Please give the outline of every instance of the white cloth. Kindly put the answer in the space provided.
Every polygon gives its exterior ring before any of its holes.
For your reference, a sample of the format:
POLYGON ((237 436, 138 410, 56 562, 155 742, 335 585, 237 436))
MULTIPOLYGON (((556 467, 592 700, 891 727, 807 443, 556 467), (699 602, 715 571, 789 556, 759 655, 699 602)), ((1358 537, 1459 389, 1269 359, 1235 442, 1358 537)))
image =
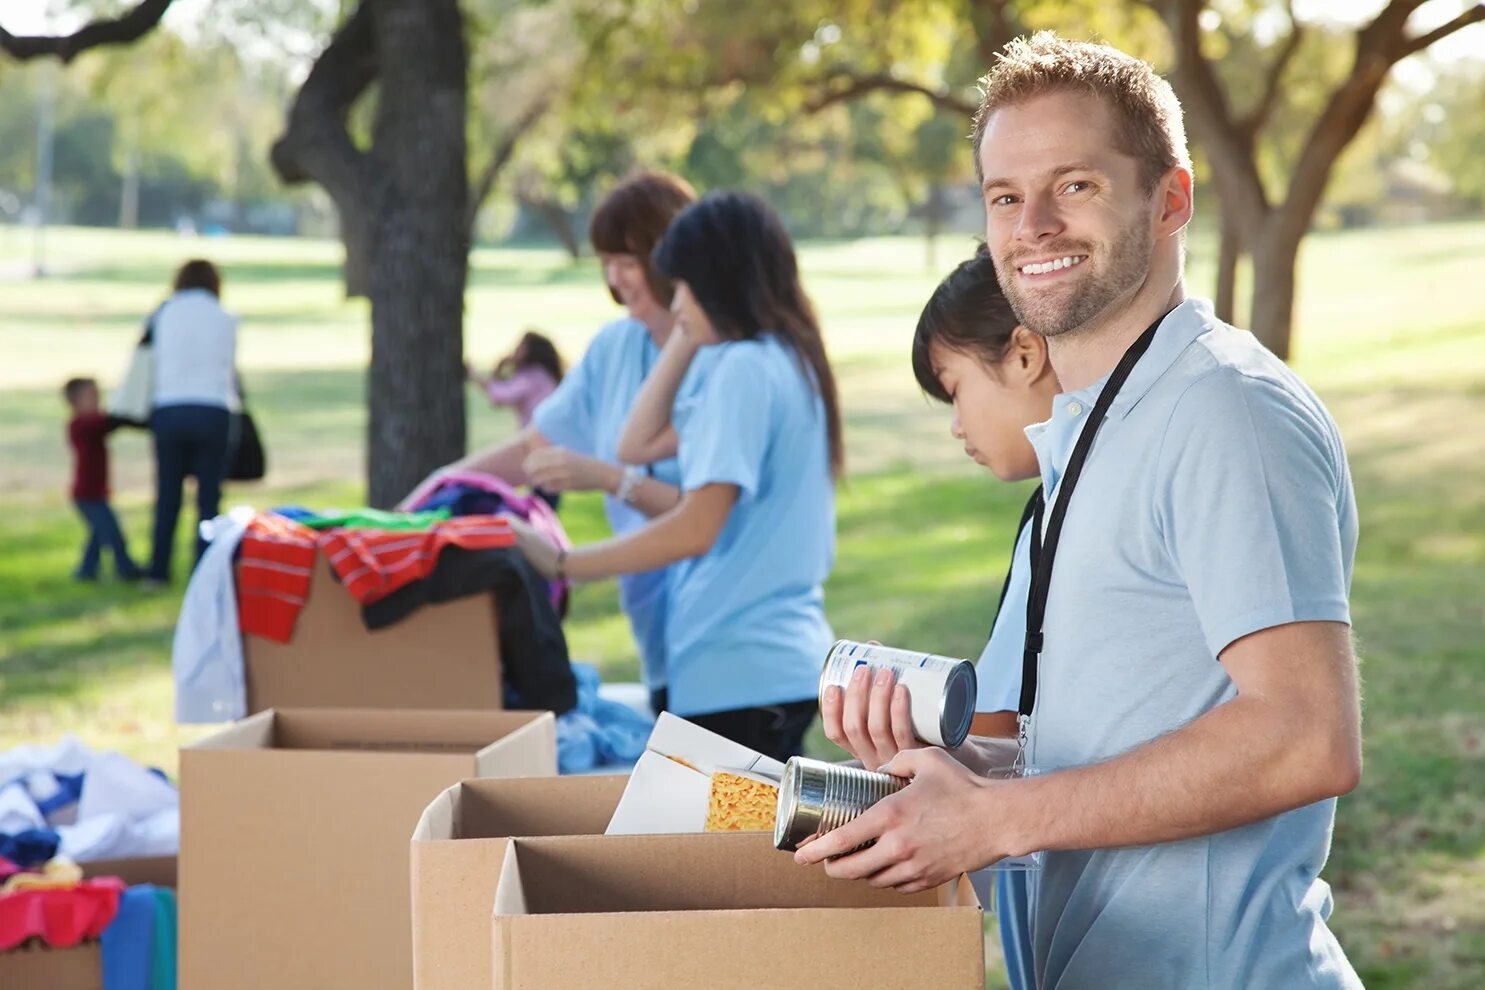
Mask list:
POLYGON ((239 507, 200 526, 202 537, 210 542, 190 579, 182 603, 173 641, 172 663, 176 692, 176 719, 182 723, 223 722, 246 716, 246 689, 232 558, 254 513, 251 508, 239 507))
POLYGON ((101 753, 94 756, 85 774, 75 825, 57 825, 61 854, 81 863, 101 859, 169 855, 176 853, 179 845, 179 798, 177 790, 161 777, 117 753, 101 753))
POLYGON ((179 796, 175 787, 158 775, 116 752, 96 753, 70 735, 55 746, 22 746, 0 755, 0 771, 5 782, 0 788, 0 832, 11 834, 30 828, 55 830, 60 841, 59 854, 81 863, 103 859, 174 855, 179 847, 179 796), (56 792, 58 776, 83 775, 82 790, 78 801, 44 815, 38 805, 56 792))
POLYGON ((12 835, 30 829, 46 828, 48 824, 25 785, 19 781, 13 781, 0 788, 0 834, 12 835))
POLYGON ((215 296, 204 290, 194 289, 174 293, 153 316, 152 348, 154 357, 153 406, 196 404, 232 409, 237 405, 234 374, 237 318, 223 309, 215 296))

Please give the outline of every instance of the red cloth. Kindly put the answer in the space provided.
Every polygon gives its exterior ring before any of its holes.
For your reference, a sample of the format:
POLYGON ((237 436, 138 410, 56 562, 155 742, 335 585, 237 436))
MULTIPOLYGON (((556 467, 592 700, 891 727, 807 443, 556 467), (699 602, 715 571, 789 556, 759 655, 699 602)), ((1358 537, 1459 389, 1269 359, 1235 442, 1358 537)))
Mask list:
POLYGON ((68 439, 74 452, 75 466, 71 495, 74 500, 102 501, 109 497, 108 479, 109 471, 106 437, 110 428, 109 417, 101 412, 76 414, 68 423, 68 439))
POLYGON ((238 568, 239 626, 243 632, 283 643, 292 641, 295 622, 307 599, 318 550, 323 550, 343 585, 361 605, 370 604, 415 581, 428 577, 435 569, 439 552, 448 546, 479 550, 514 546, 517 537, 504 518, 492 516, 468 516, 440 522, 423 532, 338 528, 321 533, 274 514, 255 516, 242 538, 238 568))
POLYGON ((438 555, 445 547, 454 546, 472 550, 512 547, 517 539, 506 520, 500 517, 475 515, 441 521, 425 532, 393 532, 365 529, 337 529, 326 532, 320 537, 320 544, 341 582, 362 605, 373 604, 400 588, 430 575, 436 567, 438 555))
POLYGON ((260 514, 249 523, 241 542, 237 578, 239 625, 242 632, 284 643, 291 642, 297 616, 307 600, 320 534, 300 524, 273 514, 260 514))
POLYGON ((125 887, 123 881, 114 877, 103 877, 84 881, 72 888, 24 890, 0 896, 0 951, 7 951, 32 938, 41 938, 47 945, 57 948, 71 947, 86 939, 98 937, 116 915, 120 896, 125 887))

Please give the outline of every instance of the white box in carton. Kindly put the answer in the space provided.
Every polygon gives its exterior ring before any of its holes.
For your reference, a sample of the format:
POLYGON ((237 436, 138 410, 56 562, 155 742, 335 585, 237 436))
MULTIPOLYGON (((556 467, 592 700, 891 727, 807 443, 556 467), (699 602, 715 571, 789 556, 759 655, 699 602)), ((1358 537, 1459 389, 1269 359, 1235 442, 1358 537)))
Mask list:
POLYGON ((615 835, 703 832, 709 799, 711 774, 721 770, 778 784, 785 767, 777 761, 666 712, 661 714, 647 743, 646 750, 635 767, 605 834, 615 835))

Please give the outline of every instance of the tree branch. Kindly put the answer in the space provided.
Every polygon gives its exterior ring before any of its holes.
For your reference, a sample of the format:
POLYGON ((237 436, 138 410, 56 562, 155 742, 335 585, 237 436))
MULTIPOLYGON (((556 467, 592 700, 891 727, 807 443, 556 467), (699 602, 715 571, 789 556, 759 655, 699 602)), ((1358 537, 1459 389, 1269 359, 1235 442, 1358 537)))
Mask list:
POLYGON ((921 95, 926 98, 937 108, 972 119, 977 110, 977 105, 945 92, 920 83, 899 79, 886 74, 857 75, 846 72, 835 72, 821 81, 822 92, 806 101, 804 109, 809 113, 817 113, 837 104, 850 101, 880 91, 921 95))
POLYGON ((156 27, 174 0, 142 0, 132 10, 116 18, 105 18, 88 23, 68 36, 16 36, 0 27, 0 48, 19 62, 39 57, 54 56, 66 64, 82 52, 93 47, 130 43, 150 32, 156 27))
POLYGON ((1450 21, 1418 37, 1407 40, 1401 48, 1398 60, 1420 52, 1446 37, 1471 24, 1485 20, 1485 3, 1478 3, 1450 21))
POLYGON ((269 155, 275 170, 286 184, 316 181, 338 200, 363 197, 367 157, 354 145, 347 128, 347 117, 354 104, 377 77, 371 0, 362 0, 316 61, 290 108, 285 132, 273 146, 269 155))
POLYGON ((1203 4, 1200 0, 1150 0, 1169 30, 1176 58, 1172 78, 1181 100, 1188 109, 1186 120, 1193 134, 1207 151, 1219 194, 1230 207, 1230 215, 1240 222, 1243 239, 1249 244, 1270 208, 1255 161, 1252 137, 1236 120, 1213 67, 1202 51, 1199 17, 1203 4))
POLYGON ((1393 64, 1406 56, 1423 50, 1427 45, 1485 17, 1485 4, 1478 4, 1442 26, 1413 39, 1406 38, 1406 22, 1423 0, 1394 0, 1357 34, 1357 50, 1351 73, 1334 94, 1310 130, 1291 176, 1283 213, 1290 224, 1306 223, 1321 199, 1334 162, 1366 122, 1374 106, 1377 94, 1393 64))
POLYGON ((367 155, 356 147, 347 129, 347 118, 351 108, 377 76, 373 17, 370 0, 362 0, 317 59, 289 111, 285 133, 270 149, 270 161, 281 180, 290 185, 313 181, 321 185, 336 203, 346 255, 345 278, 348 297, 367 296, 370 285, 370 254, 378 189, 386 186, 387 180, 373 167, 367 155))
POLYGON ((1294 16, 1291 2, 1288 8, 1292 31, 1270 69, 1264 90, 1258 102, 1241 120, 1240 125, 1254 138, 1266 123, 1276 104, 1282 81, 1289 65, 1301 47, 1304 37, 1304 28, 1294 16))
POLYGON ((472 230, 479 212, 501 174, 509 163, 520 139, 540 121, 551 107, 551 96, 547 95, 537 99, 504 134, 472 190, 468 208, 467 226, 472 230))

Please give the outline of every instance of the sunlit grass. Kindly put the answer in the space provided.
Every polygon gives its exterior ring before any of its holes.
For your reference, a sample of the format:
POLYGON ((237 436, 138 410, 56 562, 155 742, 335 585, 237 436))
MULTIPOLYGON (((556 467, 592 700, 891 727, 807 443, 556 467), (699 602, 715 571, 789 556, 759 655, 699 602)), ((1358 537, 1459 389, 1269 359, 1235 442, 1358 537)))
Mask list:
MULTIPOLYGON (((1366 690, 1366 775, 1360 790, 1342 801, 1328 876, 1337 890, 1335 927, 1369 987, 1474 988, 1485 984, 1485 619, 1485 296, 1476 290, 1485 266, 1485 223, 1312 236, 1304 254, 1295 364, 1328 402, 1347 439, 1363 522, 1352 598, 1366 690)), ((342 299, 334 244, 246 238, 183 241, 171 235, 62 230, 51 237, 52 278, 0 284, 0 746, 51 740, 68 731, 173 770, 177 745, 201 730, 177 731, 170 719, 169 641, 179 596, 115 584, 77 586, 68 579, 83 532, 64 497, 67 462, 58 385, 71 373, 115 377, 176 262, 199 253, 225 264, 227 304, 243 316, 241 364, 270 452, 269 482, 230 490, 227 503, 345 505, 361 499, 366 304, 342 299)), ((937 274, 924 271, 922 242, 891 238, 804 246, 801 260, 824 321, 844 393, 852 474, 839 496, 839 557, 826 597, 836 632, 970 656, 982 645, 1025 490, 995 483, 948 439, 946 412, 918 395, 905 359, 911 328, 937 274)), ((572 266, 554 250, 480 250, 474 253, 466 350, 480 364, 495 359, 526 325, 545 328, 574 359, 596 326, 614 314, 590 260, 572 266)), ((593 585, 577 594, 568 628, 574 655, 596 661, 609 677, 633 678, 638 666, 611 585, 593 585)), ((138 551, 147 538, 150 456, 141 435, 120 435, 114 443, 116 501, 138 551)), ((564 501, 563 519, 580 542, 604 532, 597 499, 581 495, 564 501)), ((469 396, 471 433, 477 443, 503 436, 512 422, 469 396)), ((1191 282, 1199 292, 1210 282, 1208 241, 1195 237, 1191 282)), ((25 259, 29 241, 0 227, 0 262, 25 259)), ((965 236, 940 248, 945 267, 971 241, 965 236)))

